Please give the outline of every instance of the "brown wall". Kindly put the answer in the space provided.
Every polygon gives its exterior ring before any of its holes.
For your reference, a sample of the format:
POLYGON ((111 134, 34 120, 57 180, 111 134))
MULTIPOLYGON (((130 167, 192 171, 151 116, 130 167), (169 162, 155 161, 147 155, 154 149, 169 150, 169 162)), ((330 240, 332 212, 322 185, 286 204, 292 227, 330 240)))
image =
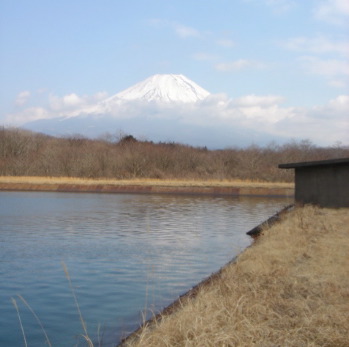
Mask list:
POLYGON ((295 181, 296 185, 295 198, 297 203, 306 204, 310 203, 318 205, 322 207, 349 207, 349 164, 342 165, 328 165, 296 168, 296 176, 295 181))

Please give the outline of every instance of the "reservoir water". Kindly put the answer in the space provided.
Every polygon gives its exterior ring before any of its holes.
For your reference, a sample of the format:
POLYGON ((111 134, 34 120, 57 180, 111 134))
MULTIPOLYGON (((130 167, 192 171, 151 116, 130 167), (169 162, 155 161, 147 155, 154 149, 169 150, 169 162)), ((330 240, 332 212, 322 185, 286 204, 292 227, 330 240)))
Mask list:
POLYGON ((113 346, 124 336, 139 326, 143 317, 147 317, 169 304, 182 294, 233 258, 252 242, 245 233, 292 201, 284 198, 222 197, 163 195, 10 192, 0 192, 0 346, 25 346, 19 318, 29 346, 45 346, 45 336, 31 311, 32 309, 40 320, 53 346, 84 346, 83 333, 76 304, 62 264, 66 266, 89 334, 97 347, 100 339, 102 346, 113 346), (30 310, 21 300, 18 295, 22 296, 30 306, 30 310), (15 299, 19 310, 19 316, 11 299, 15 299))

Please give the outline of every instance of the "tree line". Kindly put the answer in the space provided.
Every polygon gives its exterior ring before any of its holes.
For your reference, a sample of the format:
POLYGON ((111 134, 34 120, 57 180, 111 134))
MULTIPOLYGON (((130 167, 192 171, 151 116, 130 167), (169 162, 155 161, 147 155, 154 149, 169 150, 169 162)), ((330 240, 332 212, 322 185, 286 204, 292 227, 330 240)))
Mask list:
POLYGON ((17 128, 10 128, 0 127, 0 176, 38 176, 125 179, 139 178, 172 179, 228 180, 233 179, 290 182, 294 179, 292 170, 280 170, 277 165, 281 163, 349 157, 349 147, 338 145, 330 147, 319 147, 307 140, 299 141, 293 141, 281 145, 273 143, 264 147, 252 145, 246 148, 229 148, 218 150, 211 150, 204 148, 169 142, 154 143, 150 141, 138 140, 131 135, 116 135, 107 134, 97 139, 91 139, 78 135, 63 137, 54 137, 17 128))

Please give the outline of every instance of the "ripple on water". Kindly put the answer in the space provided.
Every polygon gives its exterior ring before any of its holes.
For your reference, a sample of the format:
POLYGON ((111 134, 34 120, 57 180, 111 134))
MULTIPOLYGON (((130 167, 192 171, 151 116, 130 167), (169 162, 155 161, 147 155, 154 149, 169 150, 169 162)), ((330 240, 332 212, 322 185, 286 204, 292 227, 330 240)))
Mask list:
MULTIPOLYGON (((2 283, 0 287, 1 314, 0 319, 0 346, 23 345, 17 314, 10 299, 20 293, 40 318, 53 344, 59 346, 73 346, 82 330, 74 300, 62 266, 63 261, 67 266, 78 301, 89 331, 96 334, 99 323, 104 333, 104 346, 111 345, 117 341, 121 333, 136 328, 140 321, 142 311, 156 310, 165 306, 230 260, 251 242, 245 233, 290 202, 286 199, 243 198, 160 195, 133 195, 38 193, 12 193, 0 192, 0 272, 2 283)), ((44 338, 39 326, 27 308, 19 302, 18 303, 29 346, 43 346, 44 338)))

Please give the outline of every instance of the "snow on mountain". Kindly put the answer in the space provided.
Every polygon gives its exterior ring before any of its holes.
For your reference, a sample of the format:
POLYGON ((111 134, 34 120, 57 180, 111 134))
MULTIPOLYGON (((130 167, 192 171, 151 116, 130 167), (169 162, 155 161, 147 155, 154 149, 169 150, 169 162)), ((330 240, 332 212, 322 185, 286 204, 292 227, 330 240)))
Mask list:
POLYGON ((94 138, 106 133, 113 134, 120 131, 127 134, 131 134, 137 138, 146 138, 153 141, 164 142, 171 141, 184 143, 197 146, 207 146, 211 148, 223 148, 234 144, 247 145, 252 141, 260 144, 270 142, 270 136, 260 131, 250 129, 243 124, 244 118, 240 116, 241 112, 226 107, 229 103, 224 103, 220 98, 216 98, 194 82, 182 75, 169 74, 161 75, 157 74, 131 87, 97 103, 65 113, 61 113, 55 117, 33 121, 25 124, 24 128, 56 136, 78 134, 94 138))
POLYGON ((169 74, 156 74, 113 96, 104 101, 105 103, 117 100, 123 100, 128 101, 137 100, 163 102, 169 103, 174 102, 193 103, 205 99, 210 93, 183 75, 169 74))
POLYGON ((197 84, 183 75, 171 74, 156 74, 96 104, 79 109, 64 115, 66 119, 79 116, 82 114, 86 115, 91 114, 116 114, 121 110, 124 103, 141 102, 149 103, 151 102, 159 105, 163 104, 170 105, 195 103, 204 99, 210 95, 208 91, 201 87, 197 84))

